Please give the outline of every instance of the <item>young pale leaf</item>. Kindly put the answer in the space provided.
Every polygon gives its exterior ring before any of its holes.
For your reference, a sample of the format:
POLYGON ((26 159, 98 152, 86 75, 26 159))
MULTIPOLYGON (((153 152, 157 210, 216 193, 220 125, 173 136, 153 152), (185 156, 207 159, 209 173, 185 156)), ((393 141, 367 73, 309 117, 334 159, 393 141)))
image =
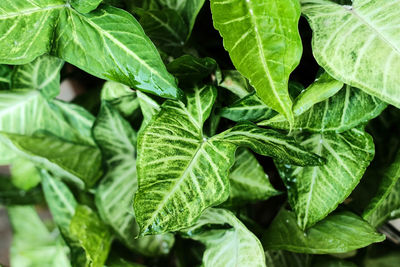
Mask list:
POLYGON ((347 5, 343 6, 327 0, 301 0, 302 6, 302 11, 308 19, 314 34, 312 42, 313 53, 318 63, 333 77, 345 83, 363 90, 367 93, 375 96, 395 106, 400 107, 400 96, 398 89, 400 77, 396 72, 390 71, 400 68, 400 36, 396 26, 400 23, 400 4, 397 0, 375 1, 354 0, 351 6, 347 5))
POLYGON ((270 197, 280 194, 280 192, 274 189, 269 180, 268 175, 264 172, 263 168, 252 153, 246 149, 240 148, 236 151, 235 162, 230 171, 229 177, 230 185, 230 195, 228 201, 233 204, 244 204, 247 202, 254 202, 268 199, 270 197))
POLYGON ((172 235, 147 236, 135 239, 139 232, 139 227, 136 222, 133 207, 133 198, 137 188, 136 163, 135 154, 136 134, 132 129, 127 121, 123 119, 119 113, 108 102, 103 102, 93 130, 93 134, 95 139, 102 151, 107 164, 108 170, 98 187, 96 191, 96 205, 103 220, 111 226, 123 243, 132 249, 148 256, 163 254, 167 254, 173 245, 174 239, 172 235))
POLYGON ((216 97, 216 88, 208 86, 200 88, 195 88, 193 93, 187 95, 187 107, 182 102, 168 100, 163 104, 160 112, 154 117, 140 134, 138 138, 138 160, 137 167, 139 186, 138 192, 135 196, 134 208, 142 234, 155 234, 170 231, 176 231, 189 226, 200 216, 202 211, 210 206, 219 204, 226 200, 229 194, 228 170, 233 164, 236 146, 227 142, 210 140, 202 135, 202 125, 209 115, 216 97))
POLYGON ((266 232, 262 240, 265 248, 277 250, 281 249, 299 253, 321 254, 334 253, 343 253, 367 246, 373 243, 385 240, 384 235, 377 233, 374 228, 361 218, 350 212, 344 211, 334 213, 304 232, 298 227, 294 213, 282 209, 275 218, 266 232))
POLYGON ((55 57, 45 55, 35 59, 34 61, 28 64, 16 66, 13 70, 11 77, 11 81, 10 86, 13 90, 25 90, 23 89, 32 90, 40 90, 44 96, 48 99, 53 99, 59 94, 60 90, 60 71, 64 63, 63 61, 55 57))
POLYGON ((226 266, 261 267, 266 266, 263 247, 257 237, 251 232, 229 211, 222 209, 210 209, 205 210, 194 226, 183 231, 186 236, 192 239, 202 242, 206 247, 203 257, 203 263, 204 267, 221 267, 226 266), (208 228, 215 225, 217 229, 208 228), (231 228, 223 227, 228 224, 231 228))
POLYGON ((363 218, 369 222, 372 226, 378 226, 383 223, 388 219, 395 218, 400 216, 400 184, 399 180, 400 176, 400 151, 398 151, 396 157, 389 167, 383 172, 383 176, 381 180, 376 194, 366 208, 363 214, 363 218))
POLYGON ((38 170, 34 164, 30 161, 23 158, 17 158, 12 162, 11 169, 11 173, 12 183, 17 187, 25 191, 27 191, 35 187, 39 184, 41 179, 38 170))
POLYGON ((94 11, 87 14, 80 13, 63 0, 34 0, 30 1, 20 0, 4 0, 0 5, 0 34, 2 38, 0 42, 0 62, 8 64, 23 64, 31 61, 42 54, 49 53, 60 58, 98 77, 117 81, 138 89, 165 97, 174 98, 180 97, 181 92, 176 86, 174 79, 166 70, 156 49, 133 16, 122 10, 110 6, 104 5, 94 11), (25 25, 31 25, 30 31, 20 31, 25 25), (90 50, 86 48, 90 39, 90 50), (118 25, 118 31, 115 31, 115 25, 118 25), (12 47, 11 54, 8 48, 12 47))
MULTIPOLYGON (((306 111, 295 117, 295 120, 292 129, 301 131, 304 130, 311 132, 326 132, 328 131, 343 132, 353 128, 379 115, 387 106, 386 102, 381 101, 375 97, 371 96, 356 88, 352 87, 346 85, 341 91, 332 97, 322 102, 316 104, 306 111)), ((290 130, 290 124, 283 115, 278 115, 270 119, 261 122, 257 124, 263 126, 268 126, 279 129, 290 130)))
POLYGON ((108 255, 111 246, 112 238, 112 234, 108 227, 100 220, 96 213, 86 206, 78 205, 70 225, 70 234, 79 243, 86 253, 86 262, 85 266, 96 267, 103 267, 108 255))
POLYGON ((256 122, 269 119, 278 114, 273 110, 264 104, 264 103, 254 92, 237 101, 228 107, 221 109, 220 114, 222 117, 227 118, 233 121, 238 122, 249 121, 256 122))
POLYGON ((84 13, 88 13, 91 11, 96 9, 102 1, 103 0, 71 0, 71 6, 79 12, 84 13))
POLYGON ((171 62, 167 66, 167 70, 175 76, 178 80, 180 86, 189 86, 197 83, 201 81, 215 71, 217 67, 217 64, 215 60, 207 57, 203 58, 199 58, 189 55, 185 55, 178 58, 171 62))
POLYGON ((259 154, 272 157, 281 162, 293 164, 301 166, 314 165, 320 165, 324 163, 323 159, 317 155, 309 152, 295 141, 293 138, 270 129, 259 128, 255 124, 249 123, 240 123, 215 137, 216 140, 222 140, 240 146, 247 147, 259 154))
POLYGON ((101 165, 101 154, 98 148, 86 145, 80 145, 66 141, 55 136, 47 134, 39 134, 30 136, 6 133, 2 132, 0 135, 3 143, 23 157, 35 163, 36 165, 49 170, 60 176, 68 179, 74 182, 79 186, 83 186, 83 182, 89 187, 93 186, 102 174, 101 165))
POLYGON ((182 50, 186 40, 188 33, 188 29, 185 23, 179 14, 175 10, 169 9, 164 9, 162 10, 149 10, 144 12, 141 16, 139 21, 145 32, 156 45, 162 50, 168 54, 175 56, 182 54, 182 50))
POLYGON ((222 71, 223 80, 219 83, 219 86, 224 88, 228 90, 240 98, 243 98, 254 91, 254 90, 249 84, 247 79, 237 71, 235 70, 229 70, 227 71, 222 71))
POLYGON ((258 95, 267 105, 285 116, 289 121, 293 121, 292 104, 288 91, 288 83, 289 75, 299 63, 302 52, 302 45, 298 30, 298 21, 300 17, 300 3, 296 0, 281 1, 277 0, 251 0, 247 1, 237 0, 232 1, 218 0, 211 0, 211 7, 214 25, 224 39, 224 47, 229 53, 234 65, 250 82, 256 90, 258 95))
POLYGON ((9 66, 0 64, 0 90, 6 90, 10 89, 11 76, 12 70, 9 66))
POLYGON ((308 254, 303 254, 290 252, 282 250, 266 250, 265 253, 266 259, 266 263, 268 267, 311 267, 312 257, 312 255, 308 254))
POLYGON ((328 73, 325 72, 319 76, 313 84, 312 84, 297 97, 293 105, 293 111, 295 116, 297 116, 311 108, 315 104, 325 100, 336 94, 343 86, 343 83, 332 78, 328 73))
POLYGON ((13 238, 11 248, 10 262, 12 266, 24 267, 39 266, 50 266, 71 267, 67 256, 68 250, 61 242, 60 238, 49 232, 44 224, 40 219, 34 208, 30 206, 13 206, 8 208, 8 213, 13 231, 13 238))
POLYGON ((298 167, 280 163, 276 164, 282 178, 288 190, 289 203, 296 213, 298 226, 303 229, 310 227, 325 217, 337 207, 340 203, 346 199, 359 182, 374 156, 374 144, 372 138, 366 133, 356 129, 351 130, 340 134, 330 133, 314 134, 310 136, 299 136, 302 145, 317 154, 326 159, 326 164, 319 166, 298 167))
POLYGON ((124 117, 128 117, 134 113, 135 111, 139 109, 139 100, 137 96, 137 92, 134 91, 127 86, 123 84, 111 81, 107 81, 104 85, 101 92, 101 99, 110 102, 124 117))

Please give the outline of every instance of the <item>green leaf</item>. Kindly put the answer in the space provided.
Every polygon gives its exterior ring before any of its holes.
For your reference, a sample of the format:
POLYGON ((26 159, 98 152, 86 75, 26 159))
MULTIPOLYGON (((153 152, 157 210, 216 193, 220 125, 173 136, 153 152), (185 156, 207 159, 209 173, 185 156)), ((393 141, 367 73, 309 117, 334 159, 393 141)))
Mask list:
POLYGON ((297 224, 303 229, 310 227, 325 217, 331 212, 342 202, 346 199, 359 182, 374 156, 374 144, 372 138, 366 133, 356 129, 339 134, 329 132, 325 133, 299 136, 300 144, 326 159, 326 164, 319 166, 298 167, 280 163, 276 164, 282 178, 288 190, 289 203, 297 215, 297 224))
POLYGON ((54 266, 67 267, 71 266, 67 257, 68 249, 64 246, 59 238, 59 236, 49 232, 46 227, 40 219, 34 208, 30 206, 13 206, 8 208, 8 213, 13 231, 13 238, 10 252, 10 262, 12 266, 23 267, 48 266, 54 266))
POLYGON ((0 62, 8 64, 23 64, 31 61, 42 54, 47 53, 59 57, 91 74, 104 79, 117 81, 138 89, 165 97, 174 98, 180 97, 181 92, 176 86, 174 79, 166 70, 156 49, 133 16, 122 10, 110 6, 104 5, 94 11, 87 14, 79 13, 63 0, 34 0, 30 1, 20 0, 5 0, 1 6, 0 19, 1 23, 0 34, 3 38, 0 41, 0 62), (30 31, 20 31, 25 25, 31 25, 30 31), (115 25, 118 25, 118 31, 115 30, 115 25), (89 44, 92 49, 87 49, 89 44))
POLYGON ((167 66, 167 70, 177 78, 180 86, 189 86, 197 83, 201 81, 207 77, 215 71, 217 67, 217 63, 214 59, 207 57, 203 58, 199 58, 189 55, 185 55, 178 58, 171 62, 167 66))
POLYGON ((292 103, 288 91, 288 83, 289 75, 300 62, 302 51, 302 45, 298 30, 298 21, 300 17, 300 3, 296 0, 282 1, 278 0, 258 1, 247 1, 237 0, 233 1, 217 0, 211 0, 211 7, 214 25, 224 39, 224 47, 229 53, 234 65, 250 82, 263 102, 286 117, 289 121, 293 122, 292 103))
POLYGON ((0 90, 6 90, 10 89, 10 85, 12 69, 9 66, 5 65, 1 65, 0 63, 0 90))
POLYGON ((37 58, 31 63, 14 67, 11 77, 11 81, 10 85, 11 89, 16 90, 38 90, 42 91, 43 96, 47 99, 53 99, 59 94, 60 90, 60 71, 64 64, 63 61, 55 57, 45 55, 37 58))
POLYGON ((141 229, 141 234, 155 234, 170 231, 175 231, 191 226, 207 207, 220 204, 227 199, 229 192, 228 171, 234 160, 235 145, 225 142, 206 138, 202 133, 202 125, 209 115, 216 97, 216 88, 209 86, 195 88, 193 93, 187 95, 187 107, 182 102, 168 100, 162 105, 161 110, 148 124, 138 137, 138 160, 137 167, 139 186, 138 192, 135 196, 134 207, 137 219, 141 229))
POLYGON ((313 83, 297 97, 293 105, 293 111, 295 116, 299 115, 303 113, 309 109, 315 104, 323 101, 331 97, 337 93, 343 87, 343 83, 334 79, 328 74, 325 72, 319 76, 314 83, 313 83))
POLYGON ((77 240, 86 253, 86 262, 85 266, 96 267, 103 267, 108 255, 111 245, 112 239, 112 235, 109 229, 99 218, 96 213, 86 206, 78 205, 75 213, 71 221, 70 228, 71 236, 77 240))
POLYGON ((265 252, 267 266, 276 267, 311 267, 312 255, 308 254, 306 254, 294 253, 282 250, 269 250, 265 252))
POLYGON ((302 166, 313 165, 320 165, 324 162, 322 158, 315 154, 311 153, 296 142, 294 138, 285 135, 273 130, 260 128, 251 123, 240 123, 215 137, 216 140, 222 140, 240 146, 247 147, 259 154, 272 157, 279 161, 302 166))
POLYGON ((231 120, 237 122, 249 121, 256 122, 269 119, 275 116, 277 113, 273 110, 264 104, 261 100, 255 93, 252 93, 240 99, 228 107, 221 109, 220 114, 223 117, 231 120))
POLYGON ((93 186, 95 182, 99 179, 102 174, 101 165, 101 156, 100 151, 96 147, 85 145, 81 145, 69 142, 52 135, 46 134, 39 134, 30 136, 6 133, 2 132, 0 135, 3 142, 11 149, 26 159, 30 160, 38 166, 49 170, 62 177, 74 182, 79 186, 83 187, 83 182, 89 187, 93 186))
POLYGON ((41 190, 37 187, 27 191, 20 189, 13 185, 12 180, 8 177, 0 175, 0 205, 27 205, 27 204, 31 205, 43 202, 43 196, 41 190))
POLYGON ((373 227, 356 215, 350 212, 345 211, 333 213, 329 216, 304 232, 298 227, 294 213, 282 209, 275 218, 266 232, 262 240, 265 248, 277 250, 281 249, 299 253, 321 254, 334 253, 343 253, 367 246, 373 243, 385 240, 384 235, 377 233, 373 227))
POLYGON ((264 251, 258 238, 251 232, 229 211, 222 209, 210 209, 205 210, 194 226, 184 230, 184 234, 190 238, 202 242, 206 247, 203 257, 203 263, 204 267, 235 266, 255 266, 266 266, 265 261, 264 251), (216 229, 211 228, 208 226, 214 226, 216 229), (224 226, 229 224, 230 228, 224 226))
POLYGON ((174 242, 174 237, 170 234, 155 236, 148 236, 136 239, 139 232, 139 227, 136 222, 133 207, 133 198, 137 188, 135 149, 136 139, 136 134, 132 129, 127 121, 123 119, 119 113, 108 102, 103 102, 93 132, 95 139, 102 151, 107 164, 108 170, 98 187, 96 191, 96 205, 103 220, 113 228, 117 235, 124 244, 130 248, 143 254, 151 256, 168 253, 174 242), (112 140, 109 136, 113 136, 112 140))
POLYGON ((88 13, 91 11, 96 9, 102 1, 103 0, 71 0, 71 6, 79 12, 84 13, 88 13))
POLYGON ((222 82, 218 85, 230 91, 234 94, 240 98, 243 98, 254 91, 254 90, 250 85, 247 79, 237 71, 235 70, 230 70, 226 71, 222 71, 222 75, 224 76, 222 82))
POLYGON ((188 29, 185 23, 179 14, 175 10, 169 9, 165 9, 161 10, 149 10, 142 13, 139 21, 144 30, 147 35, 156 45, 160 49, 169 54, 174 56, 182 54, 182 50, 186 40, 188 33, 188 29))
POLYGON ((394 70, 398 69, 400 65, 400 44, 396 28, 398 23, 400 3, 395 0, 389 0, 385 2, 354 0, 351 6, 346 5, 342 6, 328 0, 301 0, 303 13, 307 18, 313 30, 313 39, 312 44, 314 56, 319 64, 331 75, 338 80, 350 85, 356 87, 393 105, 400 107, 400 96, 398 92, 398 86, 400 78, 394 70))
POLYGON ((151 98, 145 94, 138 91, 137 93, 137 97, 139 101, 140 107, 141 110, 143 115, 143 119, 141 128, 145 127, 147 124, 156 113, 160 111, 160 107, 158 103, 151 98))
POLYGON ((229 173, 230 189, 230 195, 228 201, 234 204, 244 204, 247 202, 254 202, 268 199, 270 197, 280 194, 280 192, 274 189, 269 180, 268 175, 264 172, 263 168, 252 153, 246 149, 239 148, 236 152, 235 162, 229 173))
POLYGON ((38 171, 36 167, 33 163, 28 160, 21 158, 16 158, 12 163, 11 167, 12 183, 17 187, 25 191, 27 191, 35 187, 39 184, 41 179, 38 171))
MULTIPOLYGON (((301 131, 303 130, 311 132, 325 132, 329 131, 342 132, 346 131, 370 120, 377 116, 386 108, 387 104, 372 96, 371 96, 356 88, 347 85, 334 96, 314 105, 306 111, 295 117, 295 120, 292 129, 301 131)), ((290 124, 283 115, 278 115, 270 119, 257 124, 263 126, 268 126, 279 129, 290 130, 290 124)))
POLYGON ((396 157, 389 167, 384 170, 382 174, 383 176, 380 182, 377 192, 368 205, 365 209, 363 214, 363 218, 369 222, 372 226, 378 226, 384 222, 389 219, 400 217, 400 184, 399 180, 400 176, 400 151, 398 151, 396 157))

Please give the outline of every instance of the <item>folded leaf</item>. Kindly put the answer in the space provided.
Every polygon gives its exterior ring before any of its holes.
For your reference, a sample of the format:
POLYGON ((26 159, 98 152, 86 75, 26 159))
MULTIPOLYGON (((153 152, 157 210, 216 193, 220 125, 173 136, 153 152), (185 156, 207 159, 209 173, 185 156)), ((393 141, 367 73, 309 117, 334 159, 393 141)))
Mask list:
MULTIPOLYGON (((356 88, 347 85, 335 95, 322 102, 316 104, 306 111, 295 117, 292 129, 301 131, 303 130, 313 132, 325 132, 329 131, 344 132, 378 116, 387 106, 386 102, 381 101, 375 97, 371 96, 356 88)), ((263 126, 268 126, 279 129, 290 130, 290 124, 283 115, 278 115, 270 119, 261 122, 257 124, 263 126)))
POLYGON ((10 261, 11 265, 20 267, 39 266, 54 266, 67 267, 71 266, 67 255, 68 249, 63 244, 60 239, 59 236, 49 232, 44 224, 41 220, 33 207, 29 206, 13 206, 8 208, 8 213, 13 231, 13 238, 11 246, 10 261))
POLYGON ((206 267, 241 266, 246 267, 266 266, 264 251, 258 238, 251 232, 229 211, 222 209, 210 209, 203 212, 202 216, 198 220, 194 226, 183 231, 186 236, 192 239, 202 242, 206 247, 203 257, 203 265, 206 267), (229 225, 231 228, 224 228, 225 225, 229 225), (208 228, 213 225, 216 229, 208 228))
POLYGON ((273 196, 280 194, 270 183, 268 175, 264 172, 263 168, 252 153, 246 149, 239 148, 236 152, 235 162, 229 173, 230 189, 230 194, 228 202, 234 204, 242 205, 248 202, 251 202, 265 200, 273 196))
POLYGON ((319 166, 298 167, 279 163, 276 164, 282 178, 288 190, 289 203, 297 215, 297 224, 303 229, 310 227, 325 217, 347 198, 359 182, 374 156, 374 144, 372 138, 366 133, 356 129, 351 130, 340 134, 330 133, 314 134, 310 136, 304 135, 299 137, 301 144, 315 153, 326 159, 326 164, 319 166))
POLYGON ((334 213, 304 232, 298 227, 294 213, 282 209, 266 231, 262 240, 263 244, 266 249, 281 249, 301 253, 319 254, 336 253, 343 253, 367 246, 373 243, 385 240, 385 236, 376 232, 374 228, 361 218, 350 212, 344 211, 334 213))
POLYGON ((130 248, 141 253, 149 256, 163 254, 167 254, 172 246, 175 238, 170 234, 154 236, 147 236, 136 239, 139 232, 139 227, 136 222, 133 207, 133 198, 137 188, 136 163, 135 154, 136 134, 127 121, 123 119, 119 113, 108 102, 103 102, 100 112, 93 130, 94 137, 102 151, 107 164, 108 170, 98 187, 96 191, 96 205, 103 220, 112 227, 122 242, 130 248))
POLYGON ((311 165, 320 165, 324 162, 322 158, 315 154, 308 152, 303 146, 298 144, 293 138, 270 129, 265 129, 257 127, 255 124, 249 123, 240 123, 215 137, 216 140, 224 140, 227 142, 240 146, 247 147, 259 154, 272 157, 279 161, 302 166, 311 165))
POLYGON ((30 1, 20 0, 4 0, 0 6, 0 19, 1 23, 0 32, 1 37, 0 44, 0 62, 8 64, 23 64, 31 61, 42 54, 48 53, 57 56, 95 76, 105 79, 117 81, 138 89, 165 97, 176 98, 180 96, 180 91, 176 86, 174 79, 167 71, 155 47, 144 33, 142 28, 132 15, 122 10, 110 6, 104 5, 94 11, 87 14, 80 13, 63 0, 34 0, 30 1), (20 31, 26 25, 31 25, 30 31, 20 31), (86 49, 89 39, 91 49, 86 49), (114 29, 118 24, 118 31, 114 29), (13 48, 10 54, 9 47, 13 48))
POLYGON ((289 121, 293 122, 292 103, 288 91, 288 83, 289 75, 299 63, 302 52, 302 45, 298 30, 298 21, 300 17, 300 6, 297 0, 282 1, 278 0, 253 0, 247 1, 237 0, 233 1, 217 0, 211 0, 211 7, 214 25, 224 39, 224 47, 229 53, 234 65, 250 82, 263 102, 286 117, 289 121))
POLYGON ((395 0, 381 1, 373 1, 353 0, 351 6, 346 5, 342 6, 327 0, 301 0, 303 12, 307 18, 313 30, 313 39, 312 43, 314 56, 319 64, 331 75, 338 80, 350 85, 356 87, 393 105, 400 107, 400 96, 398 92, 399 76, 394 70, 400 68, 400 40, 398 31, 400 3, 395 0))
POLYGON ((213 205, 218 205, 227 199, 229 192, 228 170, 233 164, 236 146, 225 142, 206 138, 202 133, 202 125, 209 115, 216 97, 216 88, 208 86, 200 88, 195 88, 193 93, 187 95, 187 107, 182 102, 168 100, 162 105, 161 110, 149 123, 145 129, 138 137, 138 160, 137 167, 139 186, 138 192, 135 196, 134 207, 137 219, 141 229, 141 234, 155 234, 170 231, 176 231, 192 225, 204 209, 213 205))
POLYGON ((12 163, 11 167, 12 183, 17 187, 25 191, 27 191, 33 188, 39 184, 41 179, 38 170, 34 164, 28 160, 21 158, 16 158, 12 163))

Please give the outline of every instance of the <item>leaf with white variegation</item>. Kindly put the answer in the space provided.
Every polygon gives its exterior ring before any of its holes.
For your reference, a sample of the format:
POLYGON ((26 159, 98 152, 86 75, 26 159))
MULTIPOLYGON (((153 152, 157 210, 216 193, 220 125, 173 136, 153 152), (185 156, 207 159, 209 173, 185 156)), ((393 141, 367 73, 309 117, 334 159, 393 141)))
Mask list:
POLYGON ((300 253, 318 254, 339 253, 345 253, 360 248, 365 247, 373 243, 385 241, 385 236, 375 231, 375 229, 360 217, 350 212, 346 211, 335 212, 304 232, 298 227, 294 213, 286 210, 282 209, 275 218, 262 238, 262 243, 267 250, 285 250, 300 253))
POLYGON ((256 90, 258 95, 267 105, 285 116, 289 121, 293 122, 292 103, 288 91, 288 83, 289 75, 300 62, 302 51, 302 46, 298 28, 298 23, 300 16, 300 5, 298 0, 281 1, 277 0, 250 0, 246 1, 238 0, 227 1, 223 0, 211 0, 211 7, 214 26, 219 31, 223 38, 225 48, 229 53, 233 63, 239 72, 245 76, 256 90))
POLYGON ((326 164, 319 166, 314 166, 298 167, 276 162, 278 170, 288 190, 289 203, 297 215, 297 224, 303 229, 308 228, 324 218, 346 199, 359 182, 374 156, 374 144, 372 138, 366 133, 357 129, 353 129, 340 134, 330 132, 310 135, 305 134, 298 136, 300 144, 326 159, 326 164))
MULTIPOLYGON (((292 130, 315 132, 326 132, 328 131, 343 132, 355 127, 372 119, 379 115, 387 106, 387 104, 375 97, 371 96, 356 88, 347 85, 342 89, 338 93, 322 102, 316 104, 306 111, 295 117, 294 123, 292 126, 292 130)), ((290 131, 290 124, 283 115, 278 115, 268 120, 259 122, 258 125, 271 127, 290 131)))
POLYGON ((165 97, 174 98, 180 97, 181 92, 176 86, 174 79, 167 71, 155 47, 145 34, 142 28, 132 15, 120 9, 106 5, 102 5, 97 9, 87 14, 80 13, 63 0, 3 0, 0 5, 0 34, 2 38, 0 42, 0 62, 8 64, 22 64, 27 63, 39 56, 46 53, 59 57, 91 74, 101 78, 117 81, 138 89, 165 97), (29 31, 20 30, 26 25, 31 25, 29 31), (86 49, 89 41, 91 49, 86 49), (115 31, 115 25, 118 25, 118 32, 115 31))
POLYGON ((202 133, 202 125, 209 115, 216 97, 216 88, 209 86, 205 86, 201 88, 195 88, 193 93, 187 95, 187 107, 182 102, 168 100, 162 105, 161 110, 148 124, 138 137, 138 161, 137 165, 139 188, 134 200, 134 208, 138 222, 141 228, 141 234, 153 234, 179 230, 191 226, 205 208, 219 204, 226 200, 229 194, 228 170, 233 164, 236 146, 226 142, 206 138, 202 133))
POLYGON ((135 239, 139 232, 139 227, 136 222, 133 207, 133 198, 137 188, 136 163, 135 154, 136 134, 128 123, 113 107, 110 103, 103 102, 93 130, 93 134, 96 141, 101 149, 107 164, 108 171, 103 178, 96 191, 96 205, 99 211, 101 218, 112 227, 121 241, 130 248, 143 254, 151 256, 152 255, 167 254, 173 244, 174 239, 172 235, 147 236, 135 239))
POLYGON ((47 99, 52 99, 57 96, 60 92, 60 71, 64 63, 61 59, 45 55, 37 58, 32 62, 27 64, 14 67, 11 77, 11 81, 10 86, 12 90, 38 90, 42 91, 43 96, 47 99))
POLYGON ((367 93, 375 96, 395 106, 400 107, 400 96, 398 88, 400 77, 395 70, 400 69, 400 35, 397 27, 400 23, 400 2, 396 0, 378 1, 353 0, 351 5, 340 5, 328 0, 301 0, 303 13, 307 18, 313 31, 312 47, 314 56, 319 64, 333 77, 345 83, 363 90, 367 93))
POLYGON ((203 265, 206 267, 222 267, 226 266, 261 267, 266 266, 263 247, 257 237, 245 227, 242 222, 235 217, 231 212, 223 209, 217 209, 211 208, 204 211, 202 215, 198 220, 191 228, 185 229, 181 232, 187 237, 202 242, 206 247, 203 257, 203 265), (210 225, 217 229, 210 229, 210 225), (226 228, 227 224, 232 228, 226 228))

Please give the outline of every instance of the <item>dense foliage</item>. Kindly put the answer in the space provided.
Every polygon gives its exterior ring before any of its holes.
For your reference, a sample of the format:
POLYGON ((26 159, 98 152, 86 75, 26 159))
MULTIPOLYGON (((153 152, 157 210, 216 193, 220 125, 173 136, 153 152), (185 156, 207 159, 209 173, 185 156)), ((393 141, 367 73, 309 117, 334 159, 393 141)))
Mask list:
POLYGON ((388 221, 400 217, 400 66, 400 1, 394 0, 116 0, 0 0, 0 165, 10 165, 10 175, 0 176, 0 205, 6 206, 13 231, 10 259, 13 267, 38 266, 203 266, 208 267, 229 266, 398 266, 400 261, 400 234, 388 221), (69 81, 81 88, 78 96, 68 103, 58 99, 61 81, 69 81), (51 220, 39 217, 47 208, 51 214, 51 220))

